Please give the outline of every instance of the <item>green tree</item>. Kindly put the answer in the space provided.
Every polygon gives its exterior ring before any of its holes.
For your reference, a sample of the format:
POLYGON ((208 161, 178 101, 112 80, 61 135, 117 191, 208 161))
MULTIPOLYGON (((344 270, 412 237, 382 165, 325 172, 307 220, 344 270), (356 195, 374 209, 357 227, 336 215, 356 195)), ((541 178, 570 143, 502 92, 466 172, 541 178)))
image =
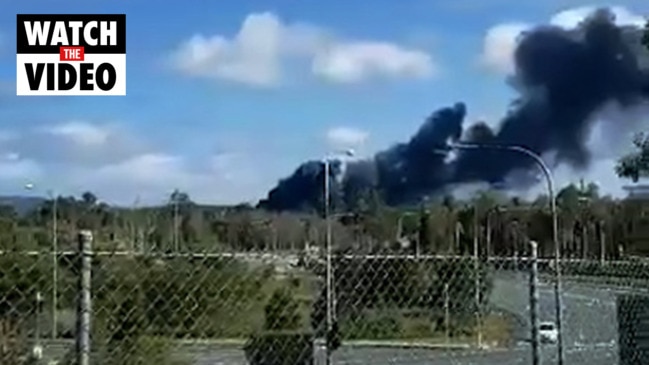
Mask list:
POLYGON ((649 136, 643 133, 637 133, 633 140, 634 151, 624 156, 619 159, 615 168, 615 171, 619 177, 630 179, 636 183, 640 178, 649 176, 649 136))
POLYGON ((81 196, 83 205, 87 207, 93 206, 97 203, 97 199, 96 195, 89 191, 85 191, 81 196))

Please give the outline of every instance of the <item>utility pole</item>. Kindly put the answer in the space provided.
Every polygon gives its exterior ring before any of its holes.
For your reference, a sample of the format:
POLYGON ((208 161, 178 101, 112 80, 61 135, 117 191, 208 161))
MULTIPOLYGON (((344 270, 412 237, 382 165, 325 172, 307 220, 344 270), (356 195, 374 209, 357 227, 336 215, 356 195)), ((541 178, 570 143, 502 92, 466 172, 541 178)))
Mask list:
POLYGON ((480 283, 479 260, 479 251, 478 228, 478 212, 477 207, 474 207, 474 234, 473 251, 474 259, 475 297, 475 314, 477 330, 477 342, 478 348, 482 348, 482 328, 480 308, 480 283))
POLYGON ((177 254, 179 250, 179 235, 178 228, 179 222, 178 224, 179 206, 179 191, 176 189, 172 195, 173 203, 174 207, 173 218, 173 239, 174 250, 177 254))
MULTIPOLYGON (((58 332, 57 328, 58 320, 58 314, 57 310, 58 306, 58 204, 59 196, 52 190, 47 190, 48 196, 52 202, 52 241, 51 245, 52 267, 52 295, 51 310, 52 320, 51 335, 52 339, 56 339, 58 332)), ((28 183, 23 187, 27 190, 33 190, 35 187, 33 183, 28 183)))
POLYGON ((78 286, 76 336, 76 356, 78 365, 90 365, 90 359, 91 345, 90 341, 91 325, 92 303, 91 275, 92 269, 92 258, 93 236, 91 231, 85 230, 79 232, 78 239, 79 248, 78 249, 79 256, 77 265, 80 273, 78 280, 78 286))
POLYGON ((600 232, 600 258, 601 264, 604 264, 606 259, 606 223, 603 221, 601 221, 599 226, 600 232))
POLYGON ((486 261, 489 262, 491 251, 492 227, 491 229, 491 210, 487 213, 486 222, 486 261))
POLYGON ((138 208, 141 196, 137 195, 133 203, 132 210, 131 228, 130 226, 131 233, 130 244, 131 251, 133 252, 137 249, 138 245, 139 234, 138 234, 140 226, 139 223, 139 219, 138 208))
POLYGON ((332 241, 330 210, 330 161, 328 158, 324 160, 324 214, 326 225, 325 250, 326 252, 326 334, 326 364, 331 365, 332 347, 330 340, 333 330, 333 284, 332 253, 332 241))
MULTIPOLYGON (((334 283, 332 261, 332 229, 330 209, 331 188, 330 183, 331 162, 334 160, 334 156, 327 156, 322 160, 324 171, 323 201, 324 205, 324 215, 326 226, 325 246, 326 264, 325 284, 326 290, 326 364, 329 365, 332 363, 332 352, 333 352, 331 340, 336 335, 334 330, 335 312, 336 302, 334 292, 334 283)), ((354 156, 354 150, 343 151, 343 155, 350 157, 354 156)))
POLYGON ((450 311, 449 288, 449 284, 445 282, 444 287, 444 313, 445 333, 445 337, 447 344, 450 342, 450 311))
POLYGON ((52 259, 53 263, 52 274, 52 331, 51 335, 52 339, 56 339, 58 334, 58 257, 58 196, 49 191, 49 194, 53 202, 52 222, 52 259))
POLYGON ((532 360, 532 365, 540 365, 539 339, 539 317, 538 310, 539 312, 538 304, 539 300, 538 285, 538 245, 535 241, 530 242, 531 248, 531 258, 530 281, 530 310, 531 332, 532 360))

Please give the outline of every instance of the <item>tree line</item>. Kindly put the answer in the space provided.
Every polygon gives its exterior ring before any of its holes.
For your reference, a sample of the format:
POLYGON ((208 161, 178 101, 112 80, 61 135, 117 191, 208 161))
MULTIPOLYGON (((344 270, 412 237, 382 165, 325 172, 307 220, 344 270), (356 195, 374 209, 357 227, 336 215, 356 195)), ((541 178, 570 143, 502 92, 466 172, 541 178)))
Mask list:
MULTIPOLYGON (((231 207, 207 206, 193 203, 187 194, 178 193, 183 198, 158 207, 119 208, 100 202, 90 192, 80 197, 57 197, 57 234, 61 250, 74 249, 76 232, 81 228, 93 229, 97 249, 157 252, 301 251, 308 247, 322 247, 325 239, 325 222, 322 216, 291 212, 277 213, 262 211, 246 205, 231 207)), ((417 207, 391 207, 379 204, 365 211, 336 212, 332 221, 333 241, 336 248, 358 252, 400 251, 418 251, 423 254, 473 254, 474 237, 478 239, 480 256, 508 256, 525 255, 526 241, 535 240, 540 243, 542 256, 552 255, 552 222, 546 195, 531 201, 507 196, 496 191, 479 191, 471 199, 457 200, 450 196, 424 202, 417 207)), ((597 185, 593 183, 564 186, 557 194, 559 233, 565 255, 584 259, 618 259, 626 255, 643 255, 649 252, 649 246, 644 243, 649 237, 649 225, 643 214, 649 204, 640 200, 622 200, 600 195, 597 185)), ((0 244, 3 249, 18 250, 49 249, 52 239, 53 203, 50 199, 25 216, 18 216, 9 205, 0 208, 0 244)))

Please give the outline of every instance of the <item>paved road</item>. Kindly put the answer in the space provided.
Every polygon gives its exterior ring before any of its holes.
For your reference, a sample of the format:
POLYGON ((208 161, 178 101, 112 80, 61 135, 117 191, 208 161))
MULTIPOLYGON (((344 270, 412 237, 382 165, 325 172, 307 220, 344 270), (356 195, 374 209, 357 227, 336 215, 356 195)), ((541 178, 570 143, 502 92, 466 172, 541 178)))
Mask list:
MULTIPOLYGON (((427 364, 444 365, 480 365, 484 364, 503 365, 531 365, 529 349, 523 348, 516 348, 508 351, 476 352, 457 352, 414 350, 362 349, 349 350, 341 349, 334 355, 333 363, 343 365, 395 365, 399 364, 408 365, 423 365, 427 364)), ((617 363, 617 359, 611 355, 610 351, 596 348, 584 348, 579 350, 573 349, 566 351, 566 364, 613 365, 617 363)), ((194 358, 193 365, 243 365, 247 364, 241 352, 235 349, 221 349, 198 354, 194 358)), ((552 364, 556 363, 555 349, 545 348, 544 353, 543 364, 552 364)), ((318 364, 324 364, 320 360, 318 364)))
MULTIPOLYGON (((518 343, 508 349, 483 351, 469 350, 382 349, 376 348, 342 348, 334 355, 334 364, 363 364, 384 365, 393 364, 416 365, 432 364, 447 365, 531 365, 529 342, 524 342, 529 336, 529 292, 526 275, 509 273, 499 275, 495 281, 491 301, 494 306, 512 313, 520 319, 520 327, 516 332, 518 343)), ((617 365, 617 343, 616 296, 620 291, 609 287, 567 282, 563 285, 564 311, 564 339, 566 359, 566 365, 617 365)), ((245 365, 246 361, 241 350, 233 347, 223 347, 207 346, 194 349, 191 353, 192 365, 245 365)), ((542 282, 540 286, 540 319, 554 321, 554 297, 551 284, 542 282)), ((556 347, 552 345, 544 345, 542 349, 543 365, 556 364, 556 347)))
MULTIPOLYGON (((616 296, 623 291, 609 287, 572 282, 564 282, 562 293, 564 311, 563 326, 565 352, 567 364, 600 364, 613 365, 617 364, 617 327, 616 296)), ((523 326, 517 333, 521 342, 529 337, 529 288, 527 282, 527 277, 523 274, 507 274, 499 276, 495 283, 491 301, 495 305, 517 315, 523 320, 523 326)), ((553 286, 548 282, 541 282, 539 289, 539 311, 541 321, 555 321, 555 300, 553 286)), ((545 359, 544 363, 556 363, 556 348, 552 346, 545 346, 543 353, 545 359)), ((512 352, 522 352, 529 356, 530 351, 528 343, 519 343, 517 350, 512 352)), ((506 363, 517 363, 513 358, 506 363)), ((492 362, 483 362, 487 364, 492 362)))

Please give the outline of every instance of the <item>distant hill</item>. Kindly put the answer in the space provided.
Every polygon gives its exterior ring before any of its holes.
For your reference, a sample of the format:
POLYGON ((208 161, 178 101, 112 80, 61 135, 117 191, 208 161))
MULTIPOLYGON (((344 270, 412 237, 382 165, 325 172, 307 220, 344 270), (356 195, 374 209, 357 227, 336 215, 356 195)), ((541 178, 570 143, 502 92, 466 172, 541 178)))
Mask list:
POLYGON ((8 205, 13 207, 19 215, 24 215, 35 209, 37 207, 45 202, 47 199, 39 197, 19 196, 0 196, 0 205, 8 205))

